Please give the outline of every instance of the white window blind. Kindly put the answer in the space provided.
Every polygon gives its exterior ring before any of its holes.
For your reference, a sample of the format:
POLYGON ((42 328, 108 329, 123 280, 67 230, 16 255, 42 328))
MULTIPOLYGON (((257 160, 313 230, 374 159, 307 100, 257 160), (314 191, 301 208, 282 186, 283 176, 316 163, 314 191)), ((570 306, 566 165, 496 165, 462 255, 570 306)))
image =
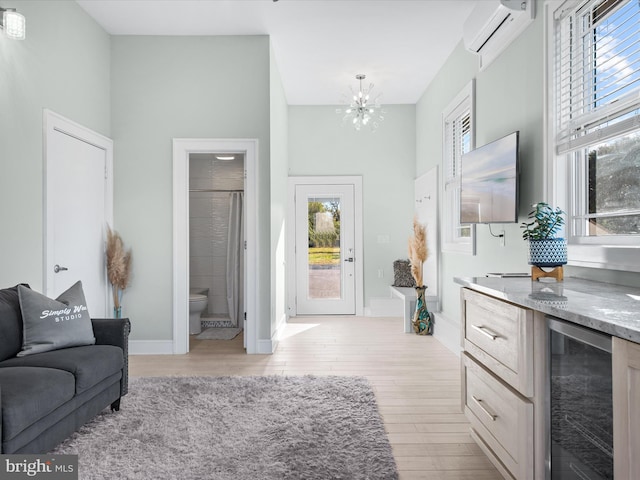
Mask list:
POLYGON ((451 140, 450 149, 448 153, 449 162, 447 174, 447 178, 452 181, 460 175, 460 162, 461 156, 470 150, 471 115, 468 107, 463 109, 460 113, 456 112, 454 119, 447 124, 449 130, 447 134, 451 140))
POLYGON ((445 123, 445 134, 448 140, 445 144, 447 161, 445 177, 445 195, 451 207, 450 215, 454 215, 453 222, 453 229, 451 236, 453 241, 458 238, 467 238, 471 236, 471 230, 469 225, 459 225, 460 197, 460 160, 463 155, 471 150, 471 114, 470 107, 466 101, 455 110, 445 123))
POLYGON ((554 87, 556 94, 556 153, 562 154, 582 148, 590 144, 635 130, 640 127, 640 5, 638 0, 591 0, 579 2, 569 2, 567 7, 557 12, 555 22, 554 87))

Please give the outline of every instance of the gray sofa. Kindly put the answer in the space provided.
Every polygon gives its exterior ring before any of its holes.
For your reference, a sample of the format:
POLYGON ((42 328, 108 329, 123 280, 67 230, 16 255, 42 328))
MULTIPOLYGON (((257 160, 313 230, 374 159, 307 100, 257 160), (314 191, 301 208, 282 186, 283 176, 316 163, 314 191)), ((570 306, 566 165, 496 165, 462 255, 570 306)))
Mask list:
POLYGON ((130 330, 129 319, 92 319, 93 330, 96 341, 95 345, 74 347, 17 357, 22 347, 22 318, 16 287, 0 290, 0 406, 2 417, 0 427, 0 453, 45 453, 49 451, 98 413, 109 406, 114 410, 119 410, 121 397, 127 393, 128 377, 128 337, 130 330))

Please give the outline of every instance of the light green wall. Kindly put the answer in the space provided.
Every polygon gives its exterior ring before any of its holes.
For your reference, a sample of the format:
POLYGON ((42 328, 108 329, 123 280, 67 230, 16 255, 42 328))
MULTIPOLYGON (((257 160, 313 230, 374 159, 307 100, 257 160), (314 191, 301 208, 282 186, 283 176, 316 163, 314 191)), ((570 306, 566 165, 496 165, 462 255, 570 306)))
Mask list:
MULTIPOLYGON (((530 204, 543 199, 543 28, 542 15, 538 15, 534 23, 495 60, 482 71, 478 69, 477 57, 465 50, 461 41, 417 104, 417 149, 416 172, 418 176, 437 164, 442 165, 442 111, 472 78, 476 78, 476 115, 475 120, 476 146, 480 146, 516 130, 520 131, 521 168, 519 214, 522 220, 528 213, 530 204)), ((477 252, 475 256, 447 253, 442 253, 441 274, 443 315, 455 321, 459 316, 459 286, 452 281, 455 276, 473 276, 498 271, 528 271, 526 243, 522 241, 518 223, 493 227, 494 232, 504 228, 506 235, 506 245, 501 247, 498 239, 491 236, 486 225, 479 225, 476 229, 477 252)))
POLYGON ((110 136, 110 36, 89 17, 74 1, 3 1, 0 7, 14 7, 27 19, 27 38, 23 41, 9 40, 0 33, 0 206, 0 223, 3 232, 0 236, 0 284, 4 287, 27 281, 36 290, 42 291, 43 233, 43 109, 49 109, 104 135, 110 136))
MULTIPOLYGON (((482 71, 478 69, 477 57, 465 50, 461 41, 416 105, 417 145, 416 172, 418 176, 436 165, 442 165, 442 112, 447 105, 472 78, 476 78, 476 146, 480 146, 516 130, 520 131, 521 172, 520 181, 519 222, 524 221, 532 203, 547 200, 543 196, 544 187, 543 166, 544 161, 543 128, 544 104, 543 95, 544 73, 542 8, 538 8, 536 20, 495 60, 482 71)), ((459 286, 453 282, 453 277, 482 275, 491 271, 529 271, 530 267, 527 263, 527 244, 522 240, 519 223, 493 227, 494 232, 503 228, 506 233, 506 246, 501 248, 498 239, 491 236, 486 225, 476 226, 477 254, 473 256, 459 254, 443 253, 441 262, 442 310, 446 320, 458 321, 460 313, 459 286)), ((640 286, 640 275, 635 273, 573 267, 567 266, 564 274, 605 282, 640 286)))
POLYGON ((112 93, 113 137, 115 144, 115 225, 127 245, 133 248, 133 279, 123 301, 124 314, 131 317, 133 325, 131 339, 168 340, 172 338, 172 138, 257 138, 259 142, 257 173, 258 189, 258 285, 257 313, 259 320, 259 338, 268 340, 271 296, 270 279, 270 130, 270 75, 269 40, 267 36, 173 37, 153 36, 117 36, 112 38, 112 93))
POLYGON ((373 133, 366 129, 358 132, 349 125, 342 125, 341 117, 335 113, 336 107, 316 106, 289 106, 289 176, 347 175, 361 175, 363 179, 363 201, 364 267, 364 296, 365 306, 370 306, 370 299, 374 297, 390 297, 389 286, 393 281, 393 261, 402 258, 407 258, 407 240, 410 233, 413 214, 415 166, 416 111, 414 105, 388 105, 384 123, 373 133), (388 236, 390 243, 378 243, 379 236, 388 236), (384 270, 384 278, 378 278, 378 270, 384 270))
MULTIPOLYGON (((268 37, 111 37, 73 1, 0 0, 1 7, 16 7, 27 19, 27 40, 19 42, 0 37, 0 205, 0 222, 8 233, 0 236, 1 261, 0 286, 29 282, 36 290, 42 290, 43 202, 42 112, 46 107, 115 140, 115 226, 134 253, 133 279, 124 299, 125 314, 135 319, 132 339, 169 340, 172 336, 172 174, 171 141, 172 137, 259 138, 258 187, 259 339, 269 339, 286 310, 284 286, 286 183, 287 175, 362 175, 364 180, 364 216, 365 306, 372 297, 388 296, 393 260, 405 257, 413 207, 413 179, 442 162, 442 110, 470 79, 476 77, 476 141, 479 146, 514 130, 521 131, 522 161, 520 216, 526 215, 530 203, 542 199, 543 36, 542 15, 493 63, 479 73, 476 58, 459 45, 415 106, 388 106, 386 120, 376 133, 343 127, 333 107, 288 106, 268 37), (389 243, 378 243, 378 236, 389 236, 389 243)), ((448 254, 441 256, 444 315, 456 319, 459 314, 458 288, 452 277, 501 270, 527 270, 526 248, 517 225, 508 225, 505 248, 489 235, 486 226, 479 226, 476 257, 448 254)), ((567 267, 571 274, 617 283, 640 285, 639 274, 567 267)))
POLYGON ((273 334, 278 324, 286 315, 286 276, 285 262, 286 254, 285 231, 287 200, 288 136, 288 107, 273 49, 271 47, 270 52, 270 131, 271 145, 270 162, 271 172, 270 176, 271 208, 271 286, 271 334, 273 334))

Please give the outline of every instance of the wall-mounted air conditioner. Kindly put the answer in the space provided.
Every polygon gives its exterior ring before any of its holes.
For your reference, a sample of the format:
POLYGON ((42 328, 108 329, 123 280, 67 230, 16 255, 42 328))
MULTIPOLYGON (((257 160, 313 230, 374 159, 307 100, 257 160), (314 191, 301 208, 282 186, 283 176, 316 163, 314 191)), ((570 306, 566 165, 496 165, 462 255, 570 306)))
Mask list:
POLYGON ((468 50, 480 56, 480 68, 482 69, 500 54, 526 27, 532 23, 535 17, 535 0, 479 0, 463 25, 463 38, 465 46, 468 50))

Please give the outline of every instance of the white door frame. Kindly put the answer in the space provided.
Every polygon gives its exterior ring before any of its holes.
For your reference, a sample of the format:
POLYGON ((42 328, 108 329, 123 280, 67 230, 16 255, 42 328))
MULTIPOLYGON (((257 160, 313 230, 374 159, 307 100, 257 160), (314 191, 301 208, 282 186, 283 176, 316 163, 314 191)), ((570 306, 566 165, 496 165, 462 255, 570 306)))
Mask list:
POLYGON ((245 272, 246 286, 245 299, 247 320, 245 334, 247 353, 252 354, 257 353, 258 325, 256 314, 256 294, 258 290, 257 261, 258 232, 257 227, 257 202, 258 196, 257 185, 258 139, 217 139, 173 138, 173 350, 174 354, 186 354, 189 350, 189 333, 188 329, 189 303, 189 157, 190 153, 245 153, 245 227, 246 255, 245 272))
POLYGON ((287 286, 287 307, 289 316, 296 316, 296 297, 297 293, 296 276, 295 243, 295 194, 297 185, 354 185, 354 224, 355 232, 354 236, 355 262, 355 316, 364 316, 363 274, 364 270, 363 229, 362 176, 294 176, 288 178, 288 193, 287 232, 287 286))
MULTIPOLYGON (((53 135, 58 132, 86 143, 104 151, 106 163, 105 180, 105 220, 109 225, 113 225, 113 143, 111 139, 50 110, 43 109, 43 210, 44 214, 43 223, 44 248, 43 257, 43 292, 48 296, 53 296, 54 274, 52 266, 48 264, 54 257, 54 237, 52 233, 54 228, 53 202, 51 200, 59 186, 53 185, 53 181, 48 174, 49 170, 49 158, 53 135)), ((113 304, 109 292, 105 268, 105 304, 109 310, 108 306, 113 304)))

